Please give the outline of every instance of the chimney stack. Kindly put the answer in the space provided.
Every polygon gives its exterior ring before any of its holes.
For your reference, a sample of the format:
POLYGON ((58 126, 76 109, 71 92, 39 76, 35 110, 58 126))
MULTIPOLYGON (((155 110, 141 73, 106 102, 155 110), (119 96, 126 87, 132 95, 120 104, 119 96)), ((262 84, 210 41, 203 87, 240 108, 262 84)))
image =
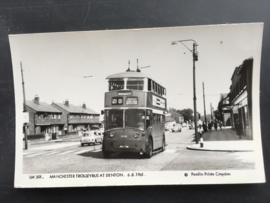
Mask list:
POLYGON ((39 99, 38 95, 35 95, 34 99, 34 103, 39 104, 39 99))
POLYGON ((82 108, 86 109, 86 104, 84 102, 82 105, 82 108))
POLYGON ((69 101, 66 99, 64 103, 65 105, 69 107, 69 101))

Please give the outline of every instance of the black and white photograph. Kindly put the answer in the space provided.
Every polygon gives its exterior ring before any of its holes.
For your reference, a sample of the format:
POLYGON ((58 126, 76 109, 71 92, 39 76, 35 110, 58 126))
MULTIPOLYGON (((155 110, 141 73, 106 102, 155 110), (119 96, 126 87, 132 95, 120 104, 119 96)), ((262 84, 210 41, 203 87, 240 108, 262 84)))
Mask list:
POLYGON ((14 186, 22 188, 45 187, 72 187, 95 186, 209 184, 264 183, 265 179, 261 140, 259 94, 262 42, 263 38, 263 23, 233 24, 113 30, 19 34, 9 36, 13 70, 16 117, 16 157, 14 186))

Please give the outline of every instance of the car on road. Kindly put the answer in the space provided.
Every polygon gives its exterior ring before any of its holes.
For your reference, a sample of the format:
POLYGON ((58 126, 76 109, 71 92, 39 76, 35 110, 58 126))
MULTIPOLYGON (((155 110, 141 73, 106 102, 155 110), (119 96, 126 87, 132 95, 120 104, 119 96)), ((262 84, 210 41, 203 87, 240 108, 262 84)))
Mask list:
POLYGON ((170 131, 170 126, 167 124, 165 124, 165 131, 170 131))
POLYGON ((182 123, 182 127, 187 127, 187 124, 186 123, 182 123))
POLYGON ((181 132, 182 131, 182 127, 181 124, 176 123, 175 125, 174 123, 171 129, 172 132, 176 132, 177 131, 181 132))
POLYGON ((82 137, 80 141, 81 141, 81 146, 84 146, 86 143, 87 145, 94 144, 92 145, 98 144, 96 143, 102 144, 103 139, 102 134, 100 131, 92 130, 90 131, 86 131, 84 132, 82 137))

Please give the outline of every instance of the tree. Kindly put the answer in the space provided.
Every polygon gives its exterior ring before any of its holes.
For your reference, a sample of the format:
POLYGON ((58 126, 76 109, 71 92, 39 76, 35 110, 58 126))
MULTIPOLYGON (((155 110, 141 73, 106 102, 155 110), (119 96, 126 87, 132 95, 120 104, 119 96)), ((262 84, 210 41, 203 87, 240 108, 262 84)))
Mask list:
POLYGON ((193 121, 194 120, 194 116, 191 114, 193 114, 193 110, 189 108, 188 109, 178 110, 176 112, 183 115, 185 121, 191 121, 189 120, 193 121))

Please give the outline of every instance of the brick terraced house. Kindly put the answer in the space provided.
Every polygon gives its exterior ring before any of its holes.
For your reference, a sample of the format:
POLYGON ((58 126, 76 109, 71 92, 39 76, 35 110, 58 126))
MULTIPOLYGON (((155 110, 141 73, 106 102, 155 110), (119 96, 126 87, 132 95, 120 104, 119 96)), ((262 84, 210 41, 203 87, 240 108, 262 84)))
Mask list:
POLYGON ((67 133, 79 131, 84 129, 89 130, 94 128, 98 128, 100 126, 99 115, 98 113, 87 107, 85 103, 81 106, 71 104, 70 105, 68 100, 67 100, 63 103, 52 103, 51 106, 62 112, 62 116, 61 119, 64 124, 63 133, 67 133))
POLYGON ((58 110, 50 105, 44 102, 40 102, 38 96, 36 95, 33 101, 26 101, 26 110, 29 114, 29 116, 28 131, 29 135, 41 134, 50 133, 54 133, 61 134, 61 131, 64 125, 62 121, 62 112, 58 110))

